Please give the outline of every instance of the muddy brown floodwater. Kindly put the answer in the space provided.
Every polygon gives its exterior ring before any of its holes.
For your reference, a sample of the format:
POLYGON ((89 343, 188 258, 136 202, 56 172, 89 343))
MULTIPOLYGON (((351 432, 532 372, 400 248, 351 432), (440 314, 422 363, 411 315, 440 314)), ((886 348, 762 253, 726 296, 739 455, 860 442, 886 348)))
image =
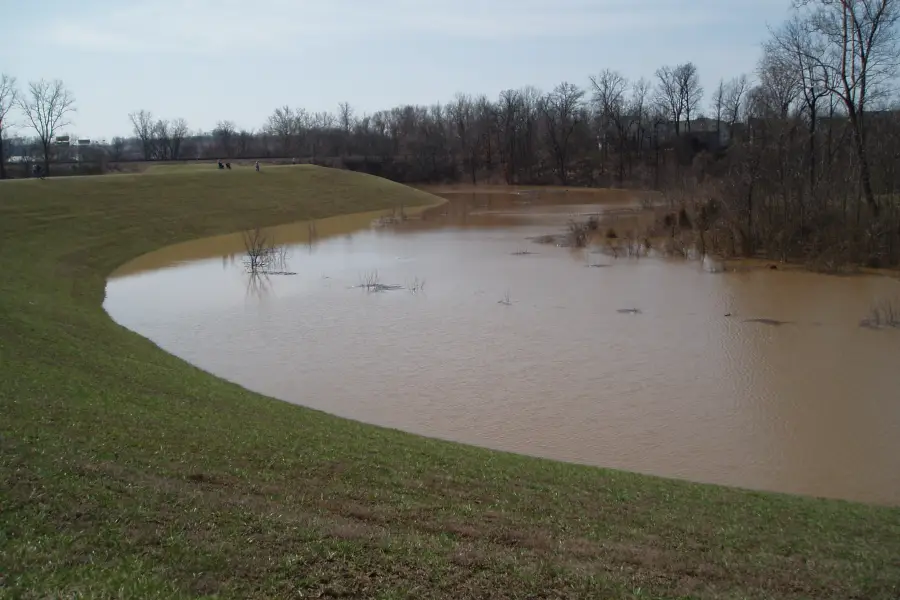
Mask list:
POLYGON ((380 212, 275 228, 275 241, 289 244, 289 275, 249 278, 244 269, 242 236, 222 236, 166 248, 125 265, 109 279, 105 308, 116 321, 198 366, 261 393, 347 417, 430 436, 533 455, 699 481, 888 504, 900 504, 900 332, 859 327, 874 300, 900 296, 900 281, 887 277, 837 277, 777 269, 711 273, 701 262, 661 258, 612 258, 592 248, 576 249, 536 243, 528 238, 563 231, 570 217, 629 210, 638 200, 626 192, 527 192, 516 193, 447 193, 449 203, 396 224, 373 223, 380 212), (375 279, 404 288, 372 293, 357 286, 375 279))

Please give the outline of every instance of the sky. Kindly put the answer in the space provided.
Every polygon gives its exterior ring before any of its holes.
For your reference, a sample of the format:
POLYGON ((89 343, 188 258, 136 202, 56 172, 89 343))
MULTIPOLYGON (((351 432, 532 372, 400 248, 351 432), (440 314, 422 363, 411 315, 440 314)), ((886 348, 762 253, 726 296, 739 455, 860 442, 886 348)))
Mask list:
POLYGON ((357 113, 368 113, 402 104, 427 104, 450 101, 457 92, 497 96, 502 90, 532 85, 548 91, 563 80, 587 87, 590 76, 611 67, 630 79, 651 78, 658 67, 692 61, 697 64, 704 89, 711 91, 720 79, 754 71, 769 26, 776 27, 788 16, 790 0, 443 0, 42 0, 34 6, 14 0, 0 0, 0 72, 16 76, 22 89, 28 80, 62 79, 74 95, 77 108, 66 133, 98 139, 132 134, 128 113, 144 108, 160 118, 185 118, 192 129, 211 130, 219 120, 233 120, 239 128, 258 129, 277 106, 288 105, 314 111, 336 111, 339 102, 349 102, 357 113))

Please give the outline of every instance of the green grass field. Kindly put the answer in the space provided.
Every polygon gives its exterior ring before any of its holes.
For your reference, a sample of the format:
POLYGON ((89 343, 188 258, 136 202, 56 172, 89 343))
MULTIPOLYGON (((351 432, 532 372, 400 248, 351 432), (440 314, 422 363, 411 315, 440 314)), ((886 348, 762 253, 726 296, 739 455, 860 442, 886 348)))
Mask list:
POLYGON ((197 370, 112 322, 101 308, 106 275, 126 260, 163 245, 205 235, 343 213, 430 202, 430 195, 373 177, 312 167, 279 167, 263 171, 165 170, 145 174, 0 182, 0 598, 305 598, 847 598, 896 600, 900 595, 900 510, 707 486, 527 458, 431 440, 352 422, 256 395, 197 370))

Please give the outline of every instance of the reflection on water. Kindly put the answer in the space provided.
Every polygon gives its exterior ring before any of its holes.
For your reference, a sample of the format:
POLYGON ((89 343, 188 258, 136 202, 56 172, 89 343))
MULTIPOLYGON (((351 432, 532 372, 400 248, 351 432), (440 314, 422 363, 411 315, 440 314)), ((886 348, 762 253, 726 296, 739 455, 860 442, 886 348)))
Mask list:
POLYGON ((196 365, 263 393, 344 416, 423 434, 522 453, 709 482, 900 505, 900 334, 858 327, 874 298, 900 295, 900 283, 889 278, 837 277, 769 270, 711 273, 699 262, 623 258, 529 242, 529 238, 560 231, 571 217, 632 208, 636 200, 627 194, 567 193, 551 194, 452 194, 450 202, 393 225, 369 226, 385 213, 318 221, 313 241, 307 224, 281 228, 275 238, 291 243, 289 265, 298 275, 248 278, 241 263, 240 236, 225 236, 169 248, 124 267, 108 285, 106 307, 114 319, 196 365), (372 278, 403 289, 370 294, 365 286, 372 278))

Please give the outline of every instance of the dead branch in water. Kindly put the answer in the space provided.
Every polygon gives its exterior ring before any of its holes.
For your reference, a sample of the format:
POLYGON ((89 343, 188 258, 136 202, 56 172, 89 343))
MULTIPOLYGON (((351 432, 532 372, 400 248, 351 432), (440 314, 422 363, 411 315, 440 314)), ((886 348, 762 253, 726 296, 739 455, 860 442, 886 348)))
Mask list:
POLYGON ((357 287, 365 290, 369 292, 381 292, 402 289, 403 286, 392 284, 384 284, 380 282, 378 271, 374 270, 364 276, 361 283, 357 287))
POLYGON ((409 291, 414 294, 418 294, 420 292, 424 292, 425 283, 424 279, 420 280, 416 275, 413 282, 408 286, 409 291))
POLYGON ((742 322, 749 323, 756 323, 771 326, 778 327, 786 324, 790 324, 790 321, 784 321, 776 319, 768 318, 749 318, 751 319, 746 319, 742 322))

